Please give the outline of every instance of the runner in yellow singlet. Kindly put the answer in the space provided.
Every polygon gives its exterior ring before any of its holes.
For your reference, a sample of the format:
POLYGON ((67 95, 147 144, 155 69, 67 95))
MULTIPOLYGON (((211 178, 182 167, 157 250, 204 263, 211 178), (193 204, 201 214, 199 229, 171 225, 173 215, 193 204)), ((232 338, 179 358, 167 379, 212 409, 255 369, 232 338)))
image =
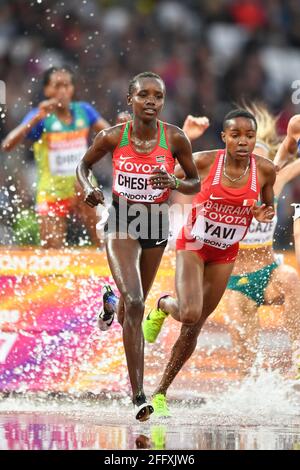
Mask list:
POLYGON ((76 179, 75 170, 78 163, 88 148, 88 138, 91 130, 97 132, 109 127, 109 123, 88 103, 84 102, 72 101, 75 89, 73 75, 71 69, 52 67, 45 72, 43 81, 45 100, 27 114, 20 125, 10 132, 1 145, 4 151, 9 151, 19 144, 25 139, 34 142, 33 146, 38 175, 36 202, 36 208, 39 218, 41 243, 44 248, 60 248, 64 246, 66 241, 67 220, 70 215, 75 213, 85 225, 94 244, 98 244, 98 239, 96 233, 96 217, 95 210, 84 204, 79 186, 76 179))

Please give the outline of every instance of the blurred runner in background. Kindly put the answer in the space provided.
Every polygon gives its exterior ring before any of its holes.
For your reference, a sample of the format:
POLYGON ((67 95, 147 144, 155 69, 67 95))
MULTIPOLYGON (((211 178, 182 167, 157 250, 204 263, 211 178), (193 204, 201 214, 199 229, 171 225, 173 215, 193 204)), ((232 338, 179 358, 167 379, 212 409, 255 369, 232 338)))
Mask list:
POLYGON ((41 245, 45 248, 62 248, 66 244, 67 219, 76 214, 85 225, 93 244, 98 245, 99 243, 96 233, 96 217, 95 210, 86 206, 83 201, 79 186, 77 182, 75 172, 77 164, 88 148, 88 140, 90 131, 98 132, 110 126, 109 124, 89 103, 73 101, 75 89, 73 72, 67 67, 52 67, 44 73, 43 83, 46 100, 42 102, 25 116, 21 124, 9 133, 2 143, 2 150, 9 151, 19 144, 25 139, 33 142, 34 157, 37 165, 38 175, 36 201, 36 210, 39 217, 41 245))

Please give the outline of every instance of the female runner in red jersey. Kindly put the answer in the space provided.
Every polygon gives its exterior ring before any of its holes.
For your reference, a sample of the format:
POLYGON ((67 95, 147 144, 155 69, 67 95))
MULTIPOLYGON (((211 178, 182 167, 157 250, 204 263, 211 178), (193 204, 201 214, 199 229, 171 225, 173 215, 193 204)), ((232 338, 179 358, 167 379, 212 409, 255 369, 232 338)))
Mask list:
POLYGON ((118 317, 123 326, 123 339, 132 391, 136 419, 143 421, 148 419, 154 408, 147 403, 143 388, 144 360, 144 340, 141 327, 143 317, 145 300, 153 282, 168 240, 168 206, 166 202, 172 189, 176 189, 185 194, 196 194, 200 188, 198 173, 193 160, 190 142, 182 130, 177 127, 158 120, 158 115, 163 106, 165 97, 165 86, 163 80, 157 75, 151 72, 145 72, 134 77, 129 86, 128 103, 132 107, 133 120, 107 129, 99 133, 77 168, 77 176, 86 195, 85 202, 92 207, 104 202, 103 195, 100 189, 93 187, 88 179, 90 168, 110 151, 113 156, 113 202, 105 229, 106 235, 106 249, 111 272, 121 295, 121 300, 118 307, 118 317), (175 157, 182 167, 185 178, 179 181, 174 177, 175 157))
MULTIPOLYGON (((176 246, 176 289, 178 300, 168 296, 160 298, 156 309, 152 310, 145 320, 143 326, 144 336, 147 341, 154 342, 162 326, 163 321, 169 314, 182 323, 180 335, 172 350, 171 357, 165 369, 162 379, 153 396, 153 405, 157 415, 167 416, 169 412, 166 401, 166 392, 180 370, 195 350, 199 333, 206 319, 216 308, 226 288, 238 252, 239 242, 245 235, 253 215, 261 222, 268 222, 274 217, 273 198, 273 186, 276 176, 273 163, 266 159, 252 154, 256 140, 257 124, 254 115, 244 110, 233 110, 224 118, 222 137, 226 149, 201 152, 194 155, 199 174, 203 179, 201 192, 195 197, 190 219, 179 235, 176 246), (256 205, 260 195, 262 206, 256 205)), ((180 169, 175 175, 181 176, 180 169)))

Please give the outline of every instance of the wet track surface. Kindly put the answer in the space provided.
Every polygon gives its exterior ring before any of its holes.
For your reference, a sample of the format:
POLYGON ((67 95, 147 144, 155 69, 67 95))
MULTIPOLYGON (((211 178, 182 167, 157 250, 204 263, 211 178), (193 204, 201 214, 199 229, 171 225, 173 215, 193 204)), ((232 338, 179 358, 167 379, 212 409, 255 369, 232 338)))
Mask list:
MULTIPOLYGON (((176 378, 170 389, 170 408, 172 417, 165 419, 152 418, 144 424, 135 421, 129 397, 130 391, 120 325, 115 322, 108 333, 102 334, 95 326, 95 312, 99 307, 99 276, 102 283, 110 280, 106 260, 98 254, 96 278, 88 279, 84 269, 91 270, 96 253, 81 253, 80 274, 71 255, 68 262, 75 270, 70 279, 62 277, 56 269, 54 276, 45 273, 33 283, 31 265, 28 273, 4 272, 2 312, 9 312, 9 323, 4 313, 0 341, 2 347, 0 409, 0 450, 12 449, 16 450, 137 449, 177 450, 274 449, 300 449, 300 380, 291 380, 296 374, 289 372, 292 365, 289 338, 282 328, 282 307, 262 307, 259 313, 261 328, 259 353, 252 374, 242 381, 240 374, 241 364, 233 353, 231 337, 226 327, 226 313, 221 309, 205 326, 199 337, 195 353, 176 378), (81 394, 89 396, 84 400, 81 394)), ((178 333, 178 323, 170 321, 155 344, 145 346, 145 389, 148 396, 153 393, 178 333)), ((152 291, 149 305, 153 306, 161 291, 169 291, 174 274, 174 258, 165 258, 152 291)), ((10 260, 20 260, 20 252, 6 254, 10 260)), ((67 256, 57 252, 55 259, 65 262, 67 256)), ((22 259, 26 265, 32 258, 30 252, 22 259)))
POLYGON ((0 404, 0 450, 52 450, 111 449, 118 450, 133 449, 180 450, 184 449, 203 450, 300 450, 300 392, 297 384, 285 381, 276 374, 264 372, 260 378, 250 379, 235 388, 232 384, 227 391, 215 396, 205 395, 206 404, 202 398, 189 401, 171 401, 170 405, 172 416, 166 419, 152 417, 147 423, 139 423, 134 420, 132 408, 128 398, 94 402, 86 400, 37 400, 21 398, 3 398, 0 404))

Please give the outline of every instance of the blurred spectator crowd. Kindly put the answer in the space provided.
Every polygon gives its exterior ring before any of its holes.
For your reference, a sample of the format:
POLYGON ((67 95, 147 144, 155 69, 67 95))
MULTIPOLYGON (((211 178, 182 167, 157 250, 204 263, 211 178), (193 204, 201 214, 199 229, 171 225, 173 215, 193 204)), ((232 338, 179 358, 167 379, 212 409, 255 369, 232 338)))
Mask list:
MULTIPOLYGON (((300 79, 300 0, 194 0, 176 1, 142 0, 133 1, 95 0, 0 0, 0 79, 6 84, 6 104, 0 104, 1 127, 0 134, 1 139, 17 125, 30 108, 41 100, 41 76, 44 70, 53 65, 69 65, 75 70, 77 98, 91 103, 113 124, 117 113, 126 109, 126 97, 129 80, 140 71, 151 70, 159 73, 166 82, 167 98, 162 118, 180 126, 187 114, 208 116, 212 124, 204 136, 192 145, 195 150, 214 148, 221 145, 219 135, 223 116, 233 105, 254 100, 263 101, 274 113, 279 114, 278 130, 283 136, 289 118, 299 111, 299 104, 292 100, 294 82, 300 79)), ((35 169, 32 154, 28 146, 22 146, 16 151, 1 155, 0 190, 0 244, 17 243, 13 225, 20 210, 34 208, 35 169)), ((300 202, 300 178, 286 187, 282 197, 285 202, 279 206, 279 237, 282 244, 290 245, 291 214, 288 202, 300 202)), ((108 188, 110 183, 110 165, 107 159, 99 168, 97 174, 101 184, 108 188)))

